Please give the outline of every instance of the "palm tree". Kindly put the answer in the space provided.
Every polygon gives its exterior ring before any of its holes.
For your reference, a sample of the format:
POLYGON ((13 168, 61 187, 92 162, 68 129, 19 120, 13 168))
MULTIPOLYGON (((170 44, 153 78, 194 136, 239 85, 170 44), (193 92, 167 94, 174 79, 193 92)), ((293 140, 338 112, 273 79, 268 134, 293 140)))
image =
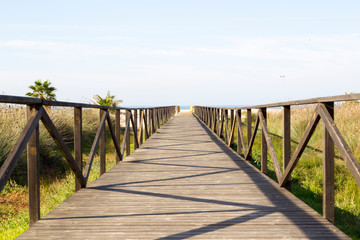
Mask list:
POLYGON ((56 96, 54 92, 55 90, 56 92, 56 88, 49 85, 52 83, 47 80, 43 82, 40 80, 38 80, 34 82, 34 85, 30 85, 29 88, 33 91, 31 92, 26 93, 27 96, 39 98, 48 100, 52 100, 56 101, 56 96))
POLYGON ((110 95, 110 91, 109 90, 107 94, 103 99, 100 95, 96 95, 92 98, 94 99, 92 102, 99 105, 107 106, 116 107, 118 104, 123 102, 123 100, 118 100, 114 98, 117 96, 113 95, 110 95))

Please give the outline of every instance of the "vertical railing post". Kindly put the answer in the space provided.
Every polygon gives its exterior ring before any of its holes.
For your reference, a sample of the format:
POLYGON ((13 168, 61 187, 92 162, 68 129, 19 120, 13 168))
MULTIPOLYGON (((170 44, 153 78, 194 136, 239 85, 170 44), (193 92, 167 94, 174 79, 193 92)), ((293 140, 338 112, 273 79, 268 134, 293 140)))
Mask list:
POLYGON ((157 130, 160 129, 160 124, 161 126, 160 119, 160 110, 162 109, 158 108, 157 109, 156 113, 157 111, 157 130))
POLYGON ((151 122, 152 130, 152 134, 154 134, 156 130, 155 115, 155 109, 154 107, 151 111, 151 122))
POLYGON ((150 109, 145 110, 147 111, 146 113, 148 120, 148 126, 147 124, 148 128, 148 137, 150 137, 152 132, 151 123, 151 118, 152 110, 150 109))
POLYGON ((211 123, 212 125, 211 118, 211 112, 209 111, 211 111, 209 107, 207 109, 208 123, 208 127, 211 128, 211 123))
POLYGON ((224 109, 220 109, 220 118, 219 131, 219 135, 218 133, 219 138, 222 138, 223 134, 224 124, 224 109))
POLYGON ((219 135, 220 128, 221 122, 221 118, 220 109, 217 108, 216 110, 217 120, 217 135, 219 135))
POLYGON ((213 108, 213 130, 212 128, 213 132, 215 132, 217 124, 216 109, 217 108, 213 108))
MULTIPOLYGON (((266 174, 268 169, 267 166, 267 145, 265 135, 265 130, 262 126, 261 137, 261 173, 262 171, 265 175, 266 174)), ((264 116, 265 122, 266 125, 267 121, 267 113, 266 108, 262 108, 258 110, 261 111, 263 116, 264 116)))
POLYGON ((207 125, 207 116, 206 107, 204 107, 203 110, 203 120, 206 125, 207 125))
POLYGON ((157 108, 154 108, 153 111, 154 117, 153 115, 154 119, 153 118, 154 122, 154 128, 153 132, 155 133, 157 131, 158 127, 158 117, 157 108))
MULTIPOLYGON (((74 159, 81 172, 82 172, 82 108, 78 107, 75 107, 74 110, 74 159)), ((75 191, 77 191, 81 189, 81 183, 76 177, 75 179, 75 191)))
MULTIPOLYGON (((120 140, 121 132, 121 126, 120 111, 121 110, 117 109, 115 111, 115 135, 116 139, 119 144, 119 149, 120 147, 120 142, 121 138, 120 140)), ((121 160, 117 153, 116 152, 115 150, 116 158, 116 164, 120 162, 121 160)))
POLYGON ((240 126, 237 130, 238 130, 237 133, 237 152, 240 156, 241 152, 241 146, 240 131, 242 131, 241 127, 241 109, 235 111, 238 111, 239 118, 238 122, 239 121, 238 125, 240 126))
MULTIPOLYGON (((285 170, 289 163, 291 158, 291 114, 290 107, 291 106, 287 105, 283 107, 283 170, 285 173, 285 170)), ((288 181, 284 187, 288 190, 291 191, 291 179, 289 176, 288 181)))
MULTIPOLYGON (((39 147, 39 125, 38 123, 27 144, 27 163, 28 181, 29 203, 29 225, 31 226, 35 223, 40 219, 40 170, 39 147)), ((31 116, 38 111, 38 106, 28 105, 27 108, 27 119, 30 120, 31 116)))
POLYGON ((135 132, 138 133, 138 126, 137 128, 138 124, 137 125, 138 121, 138 118, 137 109, 135 109, 134 108, 133 113, 134 131, 135 131, 134 133, 134 150, 138 148, 139 146, 137 144, 137 139, 136 139, 137 133, 136 136, 135 136, 135 132))
MULTIPOLYGON (((325 124, 323 124, 323 216, 330 222, 334 223, 334 142, 326 128, 325 124)), ((334 103, 332 102, 324 103, 324 104, 330 114, 331 117, 334 118, 334 103)))
MULTIPOLYGON (((125 127, 129 128, 125 137, 126 155, 127 156, 131 155, 130 154, 130 131, 131 127, 130 129, 130 124, 125 127)), ((126 110, 126 125, 129 122, 131 110, 126 110)))
POLYGON ((142 109, 139 110, 140 114, 139 127, 140 132, 139 136, 140 140, 139 143, 140 145, 143 144, 143 132, 144 126, 143 122, 147 120, 145 119, 144 118, 144 110, 142 109))
MULTIPOLYGON (((104 174, 106 171, 106 140, 105 129, 105 125, 103 129, 103 130, 100 135, 99 144, 99 148, 100 166, 100 175, 104 174)), ((100 121, 104 114, 106 114, 106 110, 102 109, 100 109, 100 121)))
POLYGON ((225 116, 224 114, 225 119, 224 123, 225 127, 225 137, 224 135, 225 143, 229 144, 228 143, 229 139, 229 128, 228 124, 229 126, 228 121, 228 109, 224 109, 224 112, 225 116))
MULTIPOLYGON (((234 110, 231 109, 230 112, 230 128, 233 126, 234 116, 234 110)), ((230 147, 233 147, 234 143, 234 136, 231 140, 230 145, 230 147)), ((232 130, 232 129, 229 130, 233 131, 232 130)))
POLYGON ((249 159, 251 159, 251 150, 249 150, 250 140, 251 140, 252 128, 251 111, 251 109, 247 109, 247 140, 248 148, 247 148, 249 152, 247 161, 249 159))

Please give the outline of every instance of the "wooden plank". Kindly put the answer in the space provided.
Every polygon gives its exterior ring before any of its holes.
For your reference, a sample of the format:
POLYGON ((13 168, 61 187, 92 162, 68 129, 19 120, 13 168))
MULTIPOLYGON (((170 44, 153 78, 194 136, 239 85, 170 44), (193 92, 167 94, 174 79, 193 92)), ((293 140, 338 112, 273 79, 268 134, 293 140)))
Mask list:
POLYGON ((26 146, 33 132, 37 126, 43 112, 43 108, 40 108, 36 114, 31 116, 22 132, 21 133, 14 146, 4 162, 0 169, 0 191, 2 191, 8 180, 26 146))
MULTIPOLYGON (((78 107, 74 108, 74 159, 78 168, 82 173, 82 108, 78 107)), ((77 191, 81 189, 81 183, 76 177, 75 179, 75 191, 77 191)))
MULTIPOLYGON (((39 124, 37 124, 27 144, 27 167, 28 179, 29 211, 29 225, 32 226, 40 219, 40 170, 39 147, 39 124)), ((34 105, 30 106, 28 104, 27 109, 27 118, 29 122, 32 118, 38 111, 39 107, 34 105)))
POLYGON ((0 97, 0 102, 2 103, 6 103, 23 104, 40 104, 42 103, 42 99, 29 97, 18 96, 4 95, 1 94, 0 97))

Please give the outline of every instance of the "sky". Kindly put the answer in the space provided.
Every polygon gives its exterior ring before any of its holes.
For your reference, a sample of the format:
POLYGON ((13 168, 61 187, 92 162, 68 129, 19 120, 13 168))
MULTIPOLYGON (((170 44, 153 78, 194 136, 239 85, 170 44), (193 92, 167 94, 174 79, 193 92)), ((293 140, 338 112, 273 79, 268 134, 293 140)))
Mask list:
POLYGON ((360 1, 316 0, 309 1, 261 0, 246 1, 242 0, 142 0, 132 0, 42 1, 0 0, 0 93, 8 95, 24 96, 36 79, 48 80, 55 86, 58 101, 90 102, 94 95, 105 96, 108 91, 119 99, 125 100, 121 106, 200 105, 236 105, 241 106, 336 95, 360 91, 360 1))

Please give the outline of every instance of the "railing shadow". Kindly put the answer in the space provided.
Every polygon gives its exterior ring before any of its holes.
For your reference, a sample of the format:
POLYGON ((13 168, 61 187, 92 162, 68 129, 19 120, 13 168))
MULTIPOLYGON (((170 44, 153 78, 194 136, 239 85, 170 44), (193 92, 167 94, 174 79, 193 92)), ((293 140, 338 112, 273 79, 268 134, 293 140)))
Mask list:
MULTIPOLYGON (((269 192, 267 191, 275 192, 285 201, 281 203, 281 205, 285 204, 294 207, 296 212, 302 212, 306 217, 310 219, 316 223, 319 231, 329 232, 329 237, 337 239, 337 236, 333 233, 319 221, 307 213, 302 209, 296 206, 283 192, 287 190, 281 190, 277 187, 272 184, 265 185, 263 184, 257 184, 257 187, 263 192, 269 192)), ((208 128, 196 117, 195 117, 199 124, 211 138, 223 151, 226 154, 241 168, 247 167, 256 169, 248 163, 241 157, 231 149, 229 148, 208 128)), ((286 211, 281 211, 286 217, 302 230, 303 233, 306 234, 309 238, 313 238, 313 231, 309 232, 308 229, 304 228, 304 223, 300 219, 295 216, 291 215, 286 211)), ((268 181, 273 181, 266 177, 261 173, 259 171, 256 175, 256 179, 254 174, 247 174, 255 183, 260 179, 268 181)), ((281 208, 278 202, 268 196, 268 200, 272 202, 275 206, 274 209, 281 208)))

